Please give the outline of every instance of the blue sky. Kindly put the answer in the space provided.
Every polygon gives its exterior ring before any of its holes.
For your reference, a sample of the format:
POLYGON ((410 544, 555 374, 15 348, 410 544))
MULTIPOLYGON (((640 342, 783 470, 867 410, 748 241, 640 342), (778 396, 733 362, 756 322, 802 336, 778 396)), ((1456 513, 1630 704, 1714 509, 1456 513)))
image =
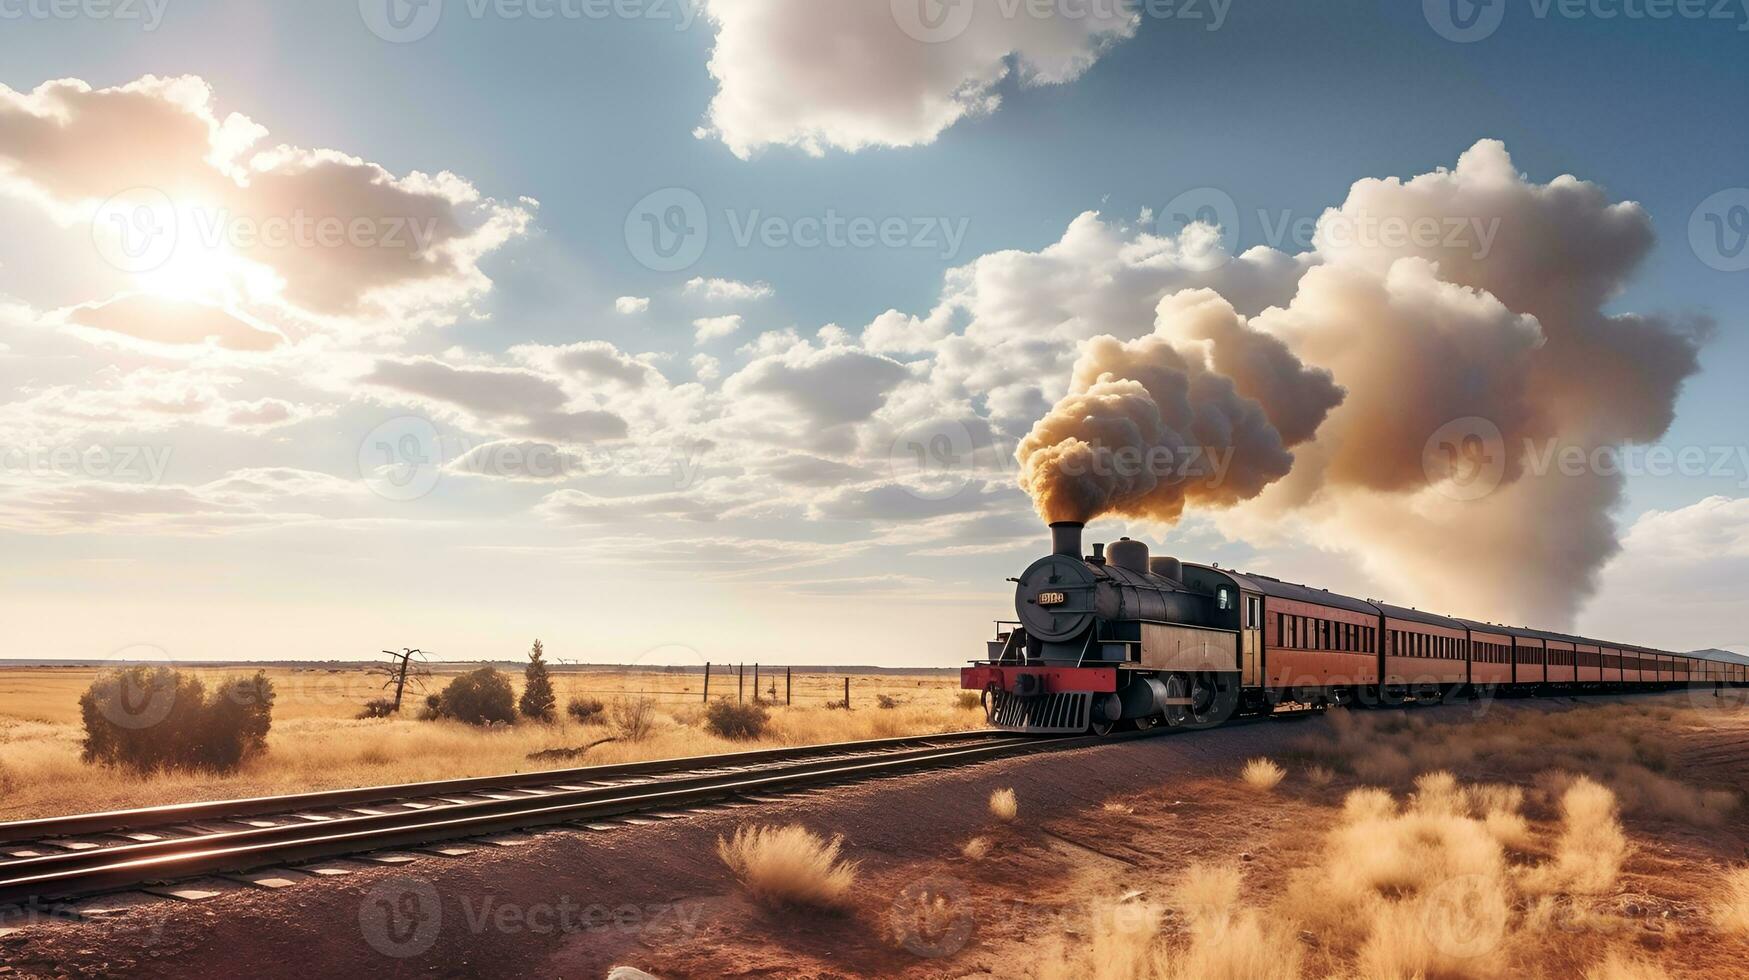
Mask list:
MULTIPOLYGON (((1673 446, 1741 446, 1744 276, 1709 267, 1687 244, 1696 207, 1715 193, 1749 185, 1744 10, 1727 19, 1638 19, 1601 0, 1574 17, 1507 0, 1498 30, 1470 44, 1442 38, 1419 3, 1229 4, 1187 4, 1085 47, 1086 60, 1058 84, 1024 85, 1027 36, 1008 76, 988 89, 1001 103, 898 146, 759 146, 742 159, 721 134, 700 134, 725 83, 708 68, 732 19, 744 40, 765 26, 732 2, 678 31, 673 17, 534 20, 526 16, 469 16, 466 0, 450 0, 435 31, 412 43, 389 43, 367 29, 359 2, 227 3, 167 0, 162 23, 24 17, 0 23, 0 82, 20 94, 68 77, 102 90, 152 74, 203 78, 219 116, 239 112, 271 132, 263 144, 333 149, 400 174, 450 172, 509 211, 524 197, 528 224, 477 259, 486 287, 414 331, 293 332, 296 367, 170 356, 182 368, 245 373, 237 394, 314 406, 303 420, 269 429, 151 425, 152 442, 177 448, 168 484, 203 487, 239 470, 274 465, 356 482, 359 436, 411 404, 475 445, 507 436, 475 414, 391 399, 356 382, 371 357, 427 358, 506 370, 513 347, 603 341, 658 366, 671 384, 703 383, 693 354, 714 356, 723 379, 760 356, 736 351, 763 332, 839 325, 853 337, 888 309, 923 318, 941 301, 947 273, 995 252, 1045 250, 1086 210, 1140 234, 1154 229, 1140 217, 1193 188, 1218 188, 1238 209, 1237 244, 1305 253, 1313 244, 1271 235, 1272 222, 1316 219, 1362 178, 1430 174, 1483 139, 1499 139, 1532 185, 1571 173, 1643 208, 1656 242, 1609 311, 1711 315, 1718 323, 1662 441, 1673 446), (964 242, 949 255, 939 247, 807 248, 736 244, 724 212, 792 219, 830 214, 964 226, 964 242), (664 187, 695 192, 710 216, 710 243, 696 263, 672 272, 648 269, 626 242, 627 212, 664 187), (694 276, 769 286, 769 298, 716 302, 685 290, 694 276), (734 340, 697 346, 695 319, 742 315, 734 340), (616 297, 650 298, 646 314, 616 314, 616 297)), ((287 615, 301 624, 272 652, 287 655, 364 631, 363 646, 422 644, 474 655, 526 645, 499 630, 546 631, 620 660, 648 649, 633 626, 603 627, 574 607, 579 591, 618 574, 601 554, 552 554, 602 532, 551 521, 554 492, 649 493, 661 480, 596 469, 570 484, 454 479, 409 512, 318 506, 301 482, 271 509, 354 523, 347 534, 276 524, 184 535, 110 514, 81 531, 20 520, 5 536, 15 584, 58 611, 115 603, 120 623, 28 631, 25 654, 93 657, 134 642, 210 657, 225 647, 211 631, 178 625, 225 605, 220 624, 287 615), (518 574, 516 549, 534 549, 563 572, 518 574), (142 586, 132 569, 165 563, 176 571, 142 586), (387 636, 412 621, 438 638, 387 636)), ((660 642, 727 647, 716 659, 869 660, 877 653, 818 649, 811 640, 851 616, 908 663, 964 660, 988 620, 1004 614, 1002 580, 1038 549, 1015 529, 982 550, 941 554, 908 535, 914 520, 822 521, 819 499, 796 497, 792 513, 731 509, 708 523, 711 538, 861 549, 830 560, 786 550, 768 559, 786 583, 831 579, 814 593, 656 571, 657 590, 697 606, 660 642), (727 639, 710 625, 737 620, 727 639)), ((109 290, 58 251, 80 238, 17 197, 0 204, 15 233, 0 245, 0 292, 29 311, 2 378, 22 395, 82 380, 70 365, 126 371, 165 362, 166 352, 109 344, 55 347, 42 325, 109 290)), ((1258 561, 1357 591, 1391 586, 1376 557, 1330 546, 1329 536, 1239 534, 1219 511, 1196 512, 1173 536, 1200 557, 1258 561)), ((1625 536, 1646 511, 1679 512, 1711 496, 1740 500, 1748 474, 1736 463, 1718 476, 1635 477, 1609 512, 1625 536)), ((959 54, 924 45, 921 64, 844 60, 842 92, 882 88, 959 54)), ((797 53, 793 86, 809 109, 832 109, 831 61, 797 53)), ((1709 642, 1739 608, 1713 601, 1685 644, 1709 642)), ((669 519, 646 515, 617 529, 661 550, 669 519)), ((1624 628, 1617 603, 1585 601, 1580 626, 1624 628)), ((50 435, 21 426, 11 442, 132 438, 126 431, 50 435)), ((814 458, 857 464, 856 451, 810 445, 814 458)), ((632 442, 671 434, 659 421, 633 422, 632 442)), ((1009 490, 999 511, 1021 524, 1025 500, 1009 490)), ((570 406, 612 407, 578 388, 570 406)), ((873 110, 848 94, 843 118, 873 110)), ((915 350, 891 358, 914 367, 928 358, 915 350)), ((1161 524, 1123 524, 1157 540, 1161 524)), ((1737 525, 1700 535, 1733 541, 1737 525)))

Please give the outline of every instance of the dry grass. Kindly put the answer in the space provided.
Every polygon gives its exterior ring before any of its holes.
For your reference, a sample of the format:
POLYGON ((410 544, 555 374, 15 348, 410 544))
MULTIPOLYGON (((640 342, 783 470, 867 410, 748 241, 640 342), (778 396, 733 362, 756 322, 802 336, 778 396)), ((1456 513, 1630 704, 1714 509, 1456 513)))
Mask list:
POLYGON ((1617 952, 1611 952, 1599 963, 1587 969, 1584 974, 1585 980, 1666 980, 1668 974, 1662 967, 1650 960, 1617 952))
POLYGON ((841 860, 842 834, 827 840, 800 825, 781 826, 743 826, 729 839, 718 838, 718 855, 753 896, 775 906, 799 905, 834 909, 845 905, 859 869, 856 862, 841 860))
POLYGON ((1291 754, 1305 761, 1376 784, 1405 788, 1417 775, 1435 771, 1500 772, 1517 781, 1532 781, 1539 773, 1562 774, 1544 779, 1537 787, 1538 802, 1555 803, 1573 776, 1585 776, 1611 789, 1624 813, 1709 827, 1720 826, 1735 818, 1740 802, 1735 791, 1688 786, 1670 773, 1679 731, 1688 727, 1709 727, 1717 723, 1717 713, 1655 704, 1588 704, 1561 711, 1496 702, 1485 716, 1464 724, 1441 723, 1411 712, 1331 712, 1329 733, 1300 740, 1291 754))
POLYGON ((1615 884, 1628 853, 1628 842, 1617 816, 1616 798, 1610 789, 1581 776, 1564 793, 1561 804, 1561 834, 1553 861, 1535 869, 1526 876, 1525 886, 1532 892, 1595 895, 1607 891, 1615 884))
POLYGON ((1093 905, 1076 944, 1060 940, 1047 947, 1036 974, 1039 980, 1297 980, 1303 973, 1303 949, 1288 923, 1240 902, 1241 874, 1236 868, 1195 865, 1173 886, 1167 904, 1183 927, 1176 934, 1165 930, 1162 906, 1141 901, 1101 900, 1093 905))
MULTIPOLYGON (((795 706, 773 705, 769 730, 758 740, 731 741, 705 731, 702 701, 655 701, 644 740, 599 745, 574 762, 541 764, 529 761, 530 753, 589 744, 615 734, 600 716, 583 725, 567 717, 551 725, 527 724, 487 731, 452 722, 417 722, 410 715, 421 698, 412 697, 402 718, 356 720, 361 704, 379 694, 376 681, 356 668, 269 669, 278 694, 267 752, 230 775, 164 775, 142 778, 81 763, 78 698, 97 673, 91 669, 0 669, 0 821, 69 813, 496 774, 564 766, 608 764, 980 728, 985 724, 982 710, 958 708, 957 678, 943 675, 859 675, 853 682, 854 711, 828 710, 817 691, 842 690, 842 679, 819 674, 806 689, 798 674, 795 706), (909 703, 890 712, 873 709, 873 691, 902 692, 909 703)), ((576 696, 633 698, 637 691, 682 686, 673 676, 647 673, 558 673, 553 675, 561 704, 576 696)), ((199 672, 210 688, 241 671, 217 669, 199 672)), ((724 680, 713 677, 712 694, 724 680)))
POLYGON ((980 836, 969 839, 962 847, 962 854, 967 858, 974 861, 981 860, 988 855, 991 845, 988 838, 980 836))
POLYGON ((989 811, 998 820, 1004 822, 1011 822, 1018 818, 1018 805, 1016 795, 1012 787, 993 791, 988 802, 989 811))
POLYGON ((1713 916, 1716 926, 1726 933, 1749 937, 1749 868, 1737 868, 1728 872, 1718 891, 1718 898, 1713 909, 1713 916))
POLYGON ((1266 758, 1257 758, 1247 762, 1241 772, 1241 778, 1246 785, 1255 790, 1262 792, 1270 792, 1285 779, 1286 772, 1281 766, 1266 758))

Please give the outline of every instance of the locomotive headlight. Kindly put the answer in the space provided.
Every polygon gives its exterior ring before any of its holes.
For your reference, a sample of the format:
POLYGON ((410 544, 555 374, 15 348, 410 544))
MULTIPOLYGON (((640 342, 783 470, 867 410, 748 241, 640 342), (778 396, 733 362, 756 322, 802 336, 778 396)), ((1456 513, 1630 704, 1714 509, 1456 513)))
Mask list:
POLYGON ((1037 598, 1037 603, 1042 606, 1049 605, 1058 605, 1066 602, 1067 598, 1065 593, 1058 591, 1040 592, 1037 598))

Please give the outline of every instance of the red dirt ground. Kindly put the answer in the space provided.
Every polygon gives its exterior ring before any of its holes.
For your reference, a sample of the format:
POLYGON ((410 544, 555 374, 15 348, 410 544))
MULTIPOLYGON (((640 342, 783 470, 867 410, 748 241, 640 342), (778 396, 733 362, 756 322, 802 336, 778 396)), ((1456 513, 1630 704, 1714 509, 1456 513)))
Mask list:
MULTIPOLYGON (((1262 798, 1234 778, 1244 760, 1265 754, 1279 758, 1298 740, 1329 731, 1321 720, 1267 722, 1043 755, 814 792, 757 807, 722 809, 606 831, 556 830, 458 857, 425 856, 395 868, 343 861, 349 875, 309 878, 276 892, 236 885, 202 902, 158 901, 92 922, 0 925, 0 977, 379 976, 600 978, 619 963, 664 977, 1008 977, 1025 975, 1043 934, 1062 935, 1091 895, 1156 887, 1193 861, 1242 859, 1248 887, 1269 890, 1281 871, 1307 864, 1352 778, 1321 788, 1294 779, 1262 798), (745 821, 798 823, 846 838, 846 854, 862 862, 854 905, 841 914, 771 910, 747 900, 715 854, 716 840, 745 821), (908 900, 922 889, 949 896, 955 914, 940 933, 921 937, 903 925, 908 900), (1014 787, 1021 816, 1012 826, 995 823, 985 805, 991 790, 1014 787), (974 835, 991 839, 990 855, 975 862, 959 852, 974 835)), ((1725 825, 1707 828, 1628 820, 1637 847, 1620 888, 1636 945, 1679 976, 1743 976, 1749 941, 1717 937, 1666 944, 1704 903, 1710 880, 1696 870, 1749 857, 1749 834, 1740 808, 1725 825)), ((1737 711, 1735 725, 1681 736, 1681 777, 1749 792, 1749 713, 1737 711)), ((1550 962, 1577 963, 1594 957, 1582 935, 1550 962)), ((1467 708, 1418 709, 1441 721, 1464 722, 1467 708)))

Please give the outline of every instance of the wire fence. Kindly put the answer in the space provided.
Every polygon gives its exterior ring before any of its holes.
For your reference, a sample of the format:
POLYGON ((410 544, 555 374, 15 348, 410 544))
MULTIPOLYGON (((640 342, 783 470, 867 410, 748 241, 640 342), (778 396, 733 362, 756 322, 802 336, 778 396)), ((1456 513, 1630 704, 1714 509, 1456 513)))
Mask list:
POLYGON ((646 698, 662 703, 708 703, 715 700, 752 701, 788 705, 856 707, 911 700, 923 694, 958 687, 958 676, 875 674, 823 671, 798 671, 791 668, 751 665, 711 665, 706 668, 657 668, 604 671, 555 669, 553 677, 560 696, 601 699, 646 698))

